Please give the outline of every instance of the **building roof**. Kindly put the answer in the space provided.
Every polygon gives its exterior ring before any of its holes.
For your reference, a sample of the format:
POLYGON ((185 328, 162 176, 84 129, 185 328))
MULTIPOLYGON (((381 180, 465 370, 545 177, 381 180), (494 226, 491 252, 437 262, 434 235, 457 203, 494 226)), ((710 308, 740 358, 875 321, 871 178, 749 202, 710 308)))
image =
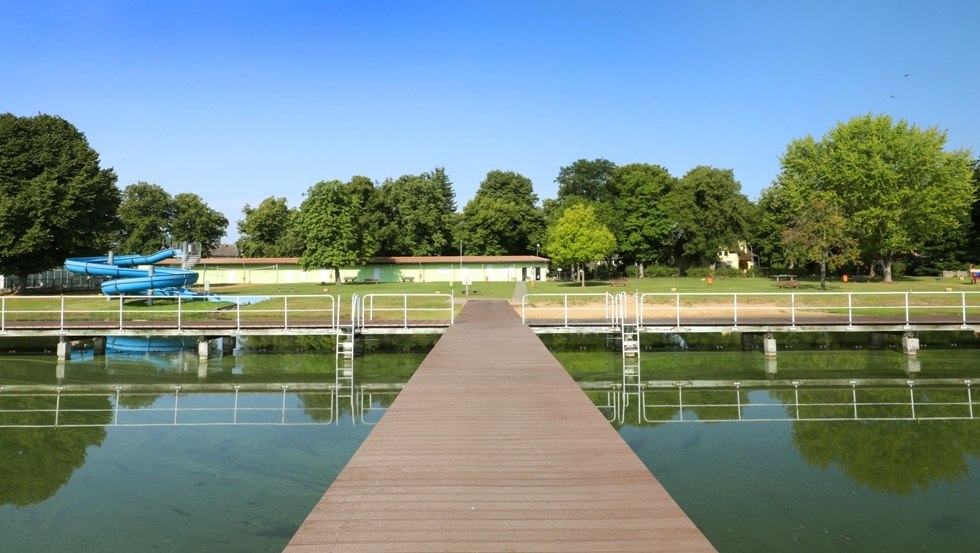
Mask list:
MULTIPOLYGON (((391 264, 439 264, 443 265, 464 263, 471 264, 540 263, 549 263, 549 258, 532 255, 507 255, 503 256, 413 256, 374 257, 368 264, 380 265, 391 264)), ((197 265, 232 265, 255 266, 286 265, 296 265, 300 262, 298 257, 263 257, 259 258, 223 257, 201 258, 197 265)), ((167 259, 160 264, 180 265, 180 259, 167 259)))

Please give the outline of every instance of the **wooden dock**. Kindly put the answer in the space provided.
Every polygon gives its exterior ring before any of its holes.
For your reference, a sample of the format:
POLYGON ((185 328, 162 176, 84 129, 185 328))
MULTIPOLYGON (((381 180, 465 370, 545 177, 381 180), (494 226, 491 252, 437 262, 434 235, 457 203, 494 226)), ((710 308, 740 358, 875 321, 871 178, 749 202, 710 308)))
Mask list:
POLYGON ((512 307, 504 301, 469 301, 455 325, 448 329, 387 412, 290 541, 286 553, 339 552, 635 552, 708 552, 714 549, 529 328, 523 325, 512 307))

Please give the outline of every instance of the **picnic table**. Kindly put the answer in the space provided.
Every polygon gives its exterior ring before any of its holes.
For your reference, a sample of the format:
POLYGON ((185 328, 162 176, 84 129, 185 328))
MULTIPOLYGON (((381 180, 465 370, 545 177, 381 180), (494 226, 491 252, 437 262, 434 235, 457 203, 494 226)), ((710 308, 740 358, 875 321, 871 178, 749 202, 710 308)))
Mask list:
POLYGON ((797 288, 800 286, 800 282, 796 278, 797 275, 791 274, 782 274, 778 275, 774 275, 775 282, 779 288, 784 288, 788 287, 797 288))

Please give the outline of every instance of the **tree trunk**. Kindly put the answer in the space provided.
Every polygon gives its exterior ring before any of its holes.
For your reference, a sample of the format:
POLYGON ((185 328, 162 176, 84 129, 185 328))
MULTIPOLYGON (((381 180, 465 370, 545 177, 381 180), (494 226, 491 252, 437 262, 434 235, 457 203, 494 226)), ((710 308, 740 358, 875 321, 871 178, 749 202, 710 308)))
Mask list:
POLYGON ((340 285, 342 284, 342 281, 339 267, 335 267, 334 270, 334 278, 335 284, 340 285))
POLYGON ((27 293, 30 273, 18 273, 17 275, 18 281, 18 286, 14 289, 14 293, 19 294, 23 294, 27 293))
POLYGON ((887 254, 882 258, 883 270, 883 282, 887 282, 889 283, 893 282, 892 275, 892 258, 891 254, 887 254))
POLYGON ((826 263, 827 257, 825 254, 821 256, 820 264, 820 290, 826 290, 826 263))

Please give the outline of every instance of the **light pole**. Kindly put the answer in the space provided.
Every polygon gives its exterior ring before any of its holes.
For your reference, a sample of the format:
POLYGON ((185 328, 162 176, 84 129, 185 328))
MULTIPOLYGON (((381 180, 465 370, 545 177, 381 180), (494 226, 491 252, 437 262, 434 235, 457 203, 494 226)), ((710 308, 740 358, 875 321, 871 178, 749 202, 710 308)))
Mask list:
POLYGON ((539 256, 540 243, 537 243, 536 246, 536 256, 539 256))

